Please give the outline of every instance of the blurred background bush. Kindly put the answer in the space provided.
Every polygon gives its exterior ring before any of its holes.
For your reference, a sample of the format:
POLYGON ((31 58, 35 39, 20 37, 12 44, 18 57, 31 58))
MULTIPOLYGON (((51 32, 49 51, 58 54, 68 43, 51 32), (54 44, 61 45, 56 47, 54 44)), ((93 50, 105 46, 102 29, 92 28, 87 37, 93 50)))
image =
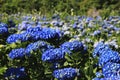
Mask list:
POLYGON ((6 13, 8 14, 20 12, 30 13, 37 12, 40 14, 48 15, 52 15, 54 13, 64 14, 68 13, 66 14, 77 15, 84 15, 82 14, 87 15, 94 16, 99 15, 104 16, 115 15, 119 15, 120 11, 120 6, 119 8, 120 2, 119 0, 30 0, 32 1, 28 0, 0 0, 0 13, 6 13))

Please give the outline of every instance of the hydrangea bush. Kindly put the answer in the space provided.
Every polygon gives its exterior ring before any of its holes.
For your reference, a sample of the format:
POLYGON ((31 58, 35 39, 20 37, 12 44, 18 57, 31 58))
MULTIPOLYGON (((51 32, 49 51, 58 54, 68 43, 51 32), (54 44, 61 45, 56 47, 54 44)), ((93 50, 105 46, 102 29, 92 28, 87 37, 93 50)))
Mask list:
POLYGON ((120 72, 119 74, 120 68, 120 54, 119 56, 120 48, 120 35, 119 37, 120 31, 120 16, 111 16, 105 19, 99 16, 95 17, 81 16, 67 16, 66 18, 62 19, 61 19, 59 15, 53 15, 52 18, 48 18, 44 16, 32 15, 27 16, 23 15, 16 14, 15 16, 12 15, 13 19, 11 19, 6 22, 0 22, 0 79, 3 80, 119 80, 120 78, 120 72), (19 21, 15 20, 19 17, 19 21))

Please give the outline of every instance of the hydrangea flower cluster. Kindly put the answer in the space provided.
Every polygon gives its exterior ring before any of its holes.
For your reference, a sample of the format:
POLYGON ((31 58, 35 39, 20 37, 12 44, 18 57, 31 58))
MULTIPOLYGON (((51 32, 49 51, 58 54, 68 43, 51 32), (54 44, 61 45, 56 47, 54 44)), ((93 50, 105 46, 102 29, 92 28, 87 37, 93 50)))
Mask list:
POLYGON ((78 41, 74 40, 76 41, 66 42, 64 43, 59 46, 59 48, 49 49, 44 52, 43 52, 42 56, 42 60, 45 61, 52 62, 53 64, 52 68, 54 69, 53 74, 53 76, 59 80, 66 80, 71 79, 78 75, 79 71, 76 71, 79 69, 70 68, 72 67, 60 69, 57 67, 60 66, 60 62, 61 60, 65 60, 65 55, 67 54, 71 55, 73 51, 74 52, 83 52, 85 49, 85 51, 88 50, 84 47, 82 42, 78 41))
POLYGON ((61 45, 60 48, 51 49, 44 52, 43 52, 42 56, 42 60, 45 61, 54 61, 62 59, 64 59, 65 55, 65 54, 69 53, 67 54, 71 54, 73 50, 74 51, 77 52, 81 52, 87 49, 85 47, 84 49, 83 43, 78 41, 74 41, 70 42, 66 42, 61 45))
POLYGON ((8 56, 9 56, 9 58, 13 59, 18 58, 22 58, 25 54, 25 48, 20 48, 18 49, 14 49, 10 52, 8 56))
POLYGON ((0 34, 4 34, 4 33, 8 32, 8 28, 7 24, 3 23, 0 23, 0 34))
POLYGON ((51 49, 55 47, 53 46, 52 46, 43 41, 36 41, 38 42, 31 43, 25 48, 14 49, 10 52, 8 56, 9 56, 9 58, 13 59, 17 58, 21 58, 26 55, 26 56, 30 56, 30 52, 33 51, 37 51, 38 49, 44 52, 45 51, 49 49, 51 49))
POLYGON ((66 42, 61 45, 60 47, 63 49, 68 49, 68 50, 76 52, 81 51, 84 49, 83 43, 79 41, 76 40, 71 42, 66 42))
POLYGON ((105 64, 102 68, 102 72, 104 76, 105 77, 109 77, 120 76, 120 72, 119 74, 120 70, 120 64, 119 63, 115 63, 109 62, 105 64))
POLYGON ((100 42, 97 44, 96 45, 92 54, 94 58, 98 56, 98 57, 104 52, 102 51, 108 50, 109 51, 110 50, 109 46, 103 43, 104 42, 100 42))
POLYGON ((117 63, 120 62, 120 58, 119 53, 115 51, 110 50, 108 51, 102 52, 104 53, 100 55, 99 60, 99 65, 102 66, 108 62, 113 62, 117 63))
POLYGON ((73 78, 78 75, 78 70, 74 68, 73 68, 69 67, 71 68, 66 68, 54 70, 53 75, 53 76, 59 80, 67 80, 73 78))
POLYGON ((36 40, 37 38, 37 40, 40 39, 46 40, 53 39, 57 39, 61 38, 62 34, 59 30, 57 30, 49 28, 43 28, 41 31, 35 32, 32 34, 31 33, 32 38, 36 40))
POLYGON ((44 52, 43 52, 42 56, 42 60, 45 61, 53 62, 64 59, 65 55, 65 51, 64 51, 60 48, 54 48, 56 49, 51 49, 44 52))
POLYGON ((111 50, 108 45, 107 45, 102 42, 98 43, 98 44, 95 48, 93 53, 93 57, 94 57, 98 56, 99 58, 99 65, 102 66, 108 62, 119 62, 120 61, 120 57, 118 52, 111 50))
POLYGON ((27 75, 25 71, 25 68, 24 67, 21 67, 17 68, 11 68, 7 69, 5 75, 4 73, 4 77, 9 77, 10 80, 13 80, 24 79, 27 75))
POLYGON ((98 30, 93 32, 93 36, 100 35, 102 33, 100 32, 102 31, 98 30))
MULTIPOLYGON (((40 21, 40 16, 35 16, 37 15, 32 16, 32 14, 29 18, 29 16, 25 16, 25 18, 21 24, 18 24, 18 29, 19 29, 17 33, 21 33, 19 34, 13 34, 8 37, 7 42, 9 43, 13 43, 19 41, 23 42, 25 41, 34 42, 32 43, 31 43, 25 48, 14 49, 10 52, 8 56, 12 59, 18 58, 22 58, 22 57, 27 55, 27 56, 36 51, 39 50, 38 53, 40 50, 40 54, 42 51, 42 57, 41 57, 43 61, 49 62, 53 64, 51 69, 55 71, 53 71, 53 76, 59 80, 70 80, 76 76, 77 76, 78 70, 69 66, 76 66, 70 63, 76 62, 74 63, 79 66, 79 61, 77 64, 77 57, 73 62, 69 59, 73 59, 75 57, 73 53, 78 53, 76 54, 82 53, 86 53, 87 50, 87 47, 85 47, 84 43, 93 44, 94 42, 94 37, 98 39, 100 35, 101 36, 103 36, 105 34, 106 38, 110 38, 107 36, 115 35, 111 33, 120 33, 119 23, 120 19, 120 17, 118 18, 110 17, 110 19, 106 19, 103 21, 102 22, 102 18, 99 16, 92 18, 93 17, 81 16, 77 16, 71 17, 73 16, 67 16, 65 21, 60 19, 60 16, 58 15, 53 16, 52 20, 46 18, 45 15, 40 21), (59 46, 57 43, 57 41, 64 41, 64 39, 67 40, 69 39, 72 38, 71 40, 76 39, 75 41, 64 42, 64 43, 59 46), (44 42, 44 41, 52 42, 51 44, 56 45, 52 46, 44 42), (84 40, 83 42, 79 42, 80 39, 84 40), (69 57, 65 55, 67 54, 70 56, 69 57), (62 40, 61 37, 64 36, 64 37, 62 40), (39 40, 45 40, 43 41, 38 41, 39 40), (106 32, 107 33, 109 34, 106 35, 106 32), (54 43, 54 41, 56 41, 55 44, 54 43), (63 33, 61 32, 62 30, 63 32, 63 33), (33 20, 31 19, 34 18, 33 20), (115 24, 117 23, 118 25, 115 24), (57 48, 55 47, 56 46, 57 46, 57 48), (66 61, 69 60, 68 62, 66 61)), ((97 71, 95 80, 108 80, 110 79, 115 80, 119 80, 119 70, 120 66, 119 61, 120 63, 119 53, 110 49, 109 46, 101 42, 95 48, 93 53, 93 57, 97 57, 99 62, 98 61, 99 66, 102 70, 101 69, 102 72, 97 71), (100 78, 103 76, 105 78, 100 78)), ((116 41, 112 41, 111 44, 109 41, 108 43, 113 45, 111 46, 120 47, 116 45, 116 41)), ((13 22, 9 21, 11 22, 7 25, 10 27, 14 26, 14 24, 10 24, 13 22)), ((85 72, 87 70, 90 68, 85 68, 85 72)), ((82 57, 85 57, 89 55, 86 54, 86 55, 82 57)), ((85 59, 85 63, 87 62, 87 59, 85 59)), ((89 57, 90 57, 88 60, 91 59, 90 54, 89 57)), ((88 67, 88 64, 85 64, 85 67, 87 65, 88 67)), ((13 33, 12 30, 11 28, 11 32, 13 33)), ((4 29, 3 32, 5 32, 4 29)), ((60 45, 61 42, 59 42, 60 45)), ((81 61, 83 60, 84 61, 82 58, 81 61)), ((47 73, 47 71, 44 72, 47 73)))
POLYGON ((94 80, 120 80, 120 77, 118 76, 113 76, 115 77, 103 78, 98 78, 98 77, 91 79, 94 80))
POLYGON ((23 42, 23 41, 32 40, 36 40, 34 41, 39 40, 43 40, 56 39, 60 39, 62 35, 61 31, 59 30, 57 30, 49 28, 45 28, 35 27, 36 28, 31 27, 29 28, 24 32, 20 34, 13 34, 8 37, 7 40, 8 43, 11 43, 19 41, 19 40, 23 42))
POLYGON ((32 24, 32 23, 28 21, 23 21, 18 25, 18 29, 21 30, 25 30, 33 25, 32 24))
POLYGON ((99 43, 98 44, 95 48, 93 53, 93 57, 94 57, 98 56, 99 60, 99 66, 102 67, 102 71, 101 75, 97 76, 96 74, 96 78, 92 79, 95 80, 105 80, 103 79, 108 80, 110 79, 111 80, 116 80, 120 79, 119 75, 120 75, 119 73, 120 69, 120 63, 119 65, 120 59, 119 53, 110 49, 108 45, 107 45, 102 42, 101 42, 99 43), (104 78, 99 78, 102 76, 104 76, 104 78))
POLYGON ((21 41, 26 41, 32 39, 31 33, 32 35, 34 31, 35 32, 41 29, 42 28, 38 27, 32 28, 31 26, 31 28, 24 32, 19 34, 13 34, 8 37, 7 40, 8 43, 12 43, 16 42, 20 40, 21 41), (31 31, 31 32, 30 33, 30 31, 31 31))
POLYGON ((52 46, 43 41, 36 41, 38 42, 31 43, 27 46, 25 52, 26 54, 30 54, 31 51, 37 51, 39 49, 43 51, 43 52, 47 50, 47 49, 51 49, 55 47, 53 46, 52 46))

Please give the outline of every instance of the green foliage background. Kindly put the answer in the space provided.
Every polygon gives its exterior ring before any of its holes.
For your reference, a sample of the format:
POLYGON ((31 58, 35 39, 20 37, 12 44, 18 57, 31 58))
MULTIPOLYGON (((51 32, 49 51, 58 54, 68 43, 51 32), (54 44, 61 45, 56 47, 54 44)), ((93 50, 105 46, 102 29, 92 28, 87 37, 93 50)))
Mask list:
POLYGON ((40 12, 38 13, 46 15, 50 14, 49 15, 57 12, 60 13, 64 13, 71 14, 71 9, 73 9, 74 15, 87 15, 89 14, 88 11, 96 9, 96 10, 100 12, 101 15, 103 15, 103 14, 107 16, 108 15, 114 15, 118 14, 119 16, 120 10, 120 1, 118 0, 0 0, 0 12, 3 13, 4 13, 4 12, 8 14, 20 12, 32 13, 33 12, 40 12))

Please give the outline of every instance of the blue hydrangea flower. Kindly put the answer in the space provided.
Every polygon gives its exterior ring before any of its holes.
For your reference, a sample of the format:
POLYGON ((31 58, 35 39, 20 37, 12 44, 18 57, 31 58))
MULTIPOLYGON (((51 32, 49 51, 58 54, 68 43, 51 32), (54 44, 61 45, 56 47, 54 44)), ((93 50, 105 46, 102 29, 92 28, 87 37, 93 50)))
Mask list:
POLYGON ((32 33, 39 31, 43 30, 41 29, 43 28, 39 27, 35 26, 37 27, 33 27, 27 28, 27 30, 25 31, 32 33))
POLYGON ((4 27, 8 28, 8 25, 4 23, 0 22, 0 27, 4 27))
POLYGON ((8 44, 9 43, 13 43, 18 41, 20 38, 20 34, 14 34, 10 35, 7 39, 8 44))
POLYGON ((107 51, 110 50, 109 46, 103 43, 104 42, 99 42, 98 44, 94 49, 93 54, 92 52, 93 57, 99 56, 104 52, 107 50, 107 51))
POLYGON ((0 34, 2 34, 8 32, 8 28, 7 24, 3 23, 0 23, 0 34))
POLYGON ((83 43, 78 41, 74 41, 72 42, 67 42, 63 43, 60 47, 63 49, 67 49, 71 51, 76 51, 74 52, 80 51, 84 49, 83 43))
POLYGON ((120 64, 119 63, 115 63, 109 62, 105 64, 102 68, 102 72, 105 78, 106 77, 110 77, 119 76, 120 75, 119 70, 120 72, 120 64))
POLYGON ((25 52, 25 48, 21 48, 17 49, 14 49, 8 54, 9 58, 13 59, 17 58, 21 58, 26 55, 25 52))
POLYGON ((26 21, 22 21, 22 23, 18 24, 18 30, 25 30, 29 28, 34 26, 36 24, 34 22, 26 21))
POLYGON ((41 32, 40 38, 43 39, 47 40, 48 39, 57 39, 61 38, 61 32, 58 30, 53 29, 49 28, 43 28, 41 32))
POLYGON ((22 42, 26 41, 31 39, 31 35, 29 33, 25 32, 20 34, 18 35, 20 35, 18 39, 19 40, 22 42))
POLYGON ((87 17, 85 22, 88 23, 94 19, 91 17, 87 17))
POLYGON ((76 21, 73 25, 73 28, 77 28, 78 23, 76 21))
POLYGON ((93 34, 94 36, 102 34, 101 33, 101 31, 99 30, 97 30, 93 32, 93 34))
POLYGON ((43 51, 42 58, 43 61, 55 62, 59 60, 64 59, 65 55, 65 51, 61 51, 63 50, 60 48, 56 48, 54 49, 50 49, 44 52, 43 51))
POLYGON ((102 73, 100 72, 96 72, 96 77, 101 77, 102 75, 102 73))
POLYGON ((27 46, 25 51, 26 53, 27 54, 28 54, 32 51, 37 51, 35 50, 41 49, 42 51, 46 51, 45 50, 54 48, 54 47, 50 45, 43 41, 36 41, 38 42, 31 43, 27 46))
POLYGON ((107 51, 101 54, 101 56, 99 58, 99 66, 102 66, 108 62, 120 62, 120 57, 118 52, 110 50, 107 51))
POLYGON ((40 27, 34 27, 36 28, 31 27, 29 28, 23 33, 19 34, 15 34, 11 35, 7 38, 7 42, 10 43, 17 42, 19 40, 23 42, 24 41, 31 40, 35 40, 35 41, 43 39, 42 40, 56 39, 60 39, 62 35, 61 31, 60 30, 56 30, 49 28, 45 28, 41 29, 40 27))
POLYGON ((21 78, 25 78, 27 75, 25 72, 25 68, 24 67, 21 67, 17 68, 11 68, 7 69, 4 75, 4 77, 8 77, 12 80, 17 80, 21 78))
POLYGON ((13 34, 8 37, 7 40, 8 43, 14 43, 18 41, 22 41, 23 42, 29 40, 30 40, 31 37, 29 33, 23 32, 25 33, 17 34, 13 34))
POLYGON ((8 28, 4 27, 0 27, 0 34, 2 34, 8 32, 8 28))
POLYGON ((71 68, 67 68, 54 70, 53 75, 54 77, 60 80, 67 80, 72 78, 73 79, 75 77, 79 74, 78 70, 70 67, 71 68))
POLYGON ((100 78, 96 77, 91 80, 102 80, 100 78))
POLYGON ((38 29, 33 30, 33 28, 32 30, 31 28, 27 30, 30 34, 31 35, 33 40, 43 39, 44 40, 53 39, 57 39, 61 38, 62 34, 61 34, 60 30, 57 30, 49 28, 43 28, 42 30, 38 29))
POLYGON ((118 76, 116 77, 115 75, 114 77, 110 77, 98 78, 96 77, 91 80, 120 80, 120 77, 118 76))

